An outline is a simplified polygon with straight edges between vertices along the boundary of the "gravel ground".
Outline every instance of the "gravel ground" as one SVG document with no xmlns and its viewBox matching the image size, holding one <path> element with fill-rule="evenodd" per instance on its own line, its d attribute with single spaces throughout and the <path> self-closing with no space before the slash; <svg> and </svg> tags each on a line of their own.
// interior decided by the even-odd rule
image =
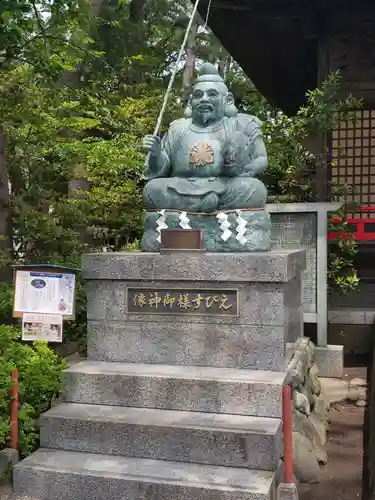
<svg viewBox="0 0 375 500">
<path fill-rule="evenodd" d="M 328 463 L 323 469 L 320 483 L 301 486 L 300 500 L 354 500 L 362 497 L 362 476 L 363 454 L 363 428 L 365 409 L 359 408 L 353 404 L 339 403 L 332 407 L 329 414 L 330 424 L 328 435 L 328 442 L 326 448 L 328 456 Z M 366 368 L 347 368 L 345 372 L 345 379 L 350 380 L 357 377 L 366 379 Z"/>
</svg>

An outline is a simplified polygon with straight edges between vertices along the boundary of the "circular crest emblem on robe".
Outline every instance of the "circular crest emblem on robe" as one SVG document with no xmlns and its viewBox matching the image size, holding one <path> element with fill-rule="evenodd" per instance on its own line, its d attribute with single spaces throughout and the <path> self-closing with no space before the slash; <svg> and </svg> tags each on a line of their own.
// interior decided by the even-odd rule
<svg viewBox="0 0 375 500">
<path fill-rule="evenodd" d="M 211 145 L 205 141 L 202 141 L 193 146 L 190 152 L 189 161 L 190 164 L 195 167 L 203 167 L 214 163 L 214 151 Z"/>
</svg>

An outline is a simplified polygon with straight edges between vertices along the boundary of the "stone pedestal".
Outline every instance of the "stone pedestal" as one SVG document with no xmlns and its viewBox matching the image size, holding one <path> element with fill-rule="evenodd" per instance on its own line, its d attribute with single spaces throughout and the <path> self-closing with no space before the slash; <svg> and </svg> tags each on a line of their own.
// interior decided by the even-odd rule
<svg viewBox="0 0 375 500">
<path fill-rule="evenodd" d="M 175 253 L 164 255 L 154 253 L 94 255 L 86 258 L 86 271 L 88 299 L 88 357 L 93 360 L 139 363 L 157 363 L 271 370 L 283 370 L 285 366 L 284 347 L 286 342 L 292 342 L 301 334 L 302 324 L 301 295 L 301 271 L 304 265 L 304 252 L 280 251 L 261 254 Z M 172 303 L 163 306 L 166 297 Z"/>
<path fill-rule="evenodd" d="M 44 414 L 41 424 L 41 449 L 15 467 L 14 484 L 16 493 L 44 500 L 100 500 L 104 498 L 145 499 L 151 497 L 162 500 L 196 498 L 211 500 L 274 500 L 276 496 L 276 470 L 282 451 L 281 389 L 286 373 L 285 345 L 302 335 L 301 274 L 305 266 L 304 251 L 278 251 L 252 254 L 208 253 L 172 253 L 168 254 L 122 253 L 85 255 L 83 264 L 88 293 L 88 359 L 68 369 L 65 375 L 64 403 Z"/>
</svg>

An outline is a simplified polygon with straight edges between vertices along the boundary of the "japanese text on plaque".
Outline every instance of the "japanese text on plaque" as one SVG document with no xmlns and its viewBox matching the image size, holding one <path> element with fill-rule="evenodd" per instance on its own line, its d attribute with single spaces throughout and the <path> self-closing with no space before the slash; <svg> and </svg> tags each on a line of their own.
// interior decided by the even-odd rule
<svg viewBox="0 0 375 500">
<path fill-rule="evenodd" d="M 178 289 L 151 289 L 127 288 L 127 308 L 129 313 L 142 314 L 192 314 L 215 315 L 219 316 L 223 315 L 238 316 L 238 290 L 218 290 Z"/>
</svg>

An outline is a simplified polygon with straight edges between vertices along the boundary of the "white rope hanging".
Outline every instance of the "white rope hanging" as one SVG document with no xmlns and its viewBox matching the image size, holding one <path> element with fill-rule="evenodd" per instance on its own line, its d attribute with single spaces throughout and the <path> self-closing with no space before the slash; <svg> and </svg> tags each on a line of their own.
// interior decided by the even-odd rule
<svg viewBox="0 0 375 500">
<path fill-rule="evenodd" d="M 157 230 L 156 228 L 158 235 L 157 240 L 160 244 L 161 242 L 161 231 L 165 229 L 168 229 L 168 225 L 166 224 L 166 220 L 165 209 L 161 210 L 157 213 L 161 216 L 157 219 L 156 224 L 157 222 Z"/>
<path fill-rule="evenodd" d="M 211 7 L 212 0 L 209 0 L 208 7 L 207 7 L 205 23 L 203 27 L 203 29 L 206 29 L 208 21 L 210 11 Z"/>
<path fill-rule="evenodd" d="M 183 229 L 191 229 L 190 222 L 186 212 L 184 211 L 183 213 L 182 211 L 179 217 L 179 226 Z"/>
<path fill-rule="evenodd" d="M 158 118 L 153 134 L 155 137 L 159 132 L 163 118 L 168 102 L 174 81 L 178 71 L 179 64 L 181 60 L 188 40 L 189 34 L 191 30 L 198 7 L 200 0 L 196 0 L 193 9 L 185 34 L 176 62 L 175 66 L 173 71 L 166 91 L 161 109 Z M 211 6 L 211 0 L 209 0 L 208 8 L 207 10 L 205 22 L 205 28 L 207 25 L 208 19 Z M 146 160 L 146 167 L 148 166 L 150 157 L 150 153 L 148 153 Z"/>
<path fill-rule="evenodd" d="M 236 210 L 237 218 L 236 223 L 237 221 L 237 225 L 236 229 L 237 233 L 236 238 L 242 246 L 243 244 L 244 246 L 247 241 L 247 239 L 245 235 L 247 230 L 247 223 L 246 219 L 243 218 L 241 214 L 241 210 Z"/>
<path fill-rule="evenodd" d="M 218 221 L 220 229 L 222 230 L 221 239 L 225 242 L 231 237 L 232 233 L 233 232 L 229 229 L 231 226 L 230 222 L 228 220 L 228 214 L 227 214 L 223 212 L 219 212 L 216 217 Z"/>
</svg>

